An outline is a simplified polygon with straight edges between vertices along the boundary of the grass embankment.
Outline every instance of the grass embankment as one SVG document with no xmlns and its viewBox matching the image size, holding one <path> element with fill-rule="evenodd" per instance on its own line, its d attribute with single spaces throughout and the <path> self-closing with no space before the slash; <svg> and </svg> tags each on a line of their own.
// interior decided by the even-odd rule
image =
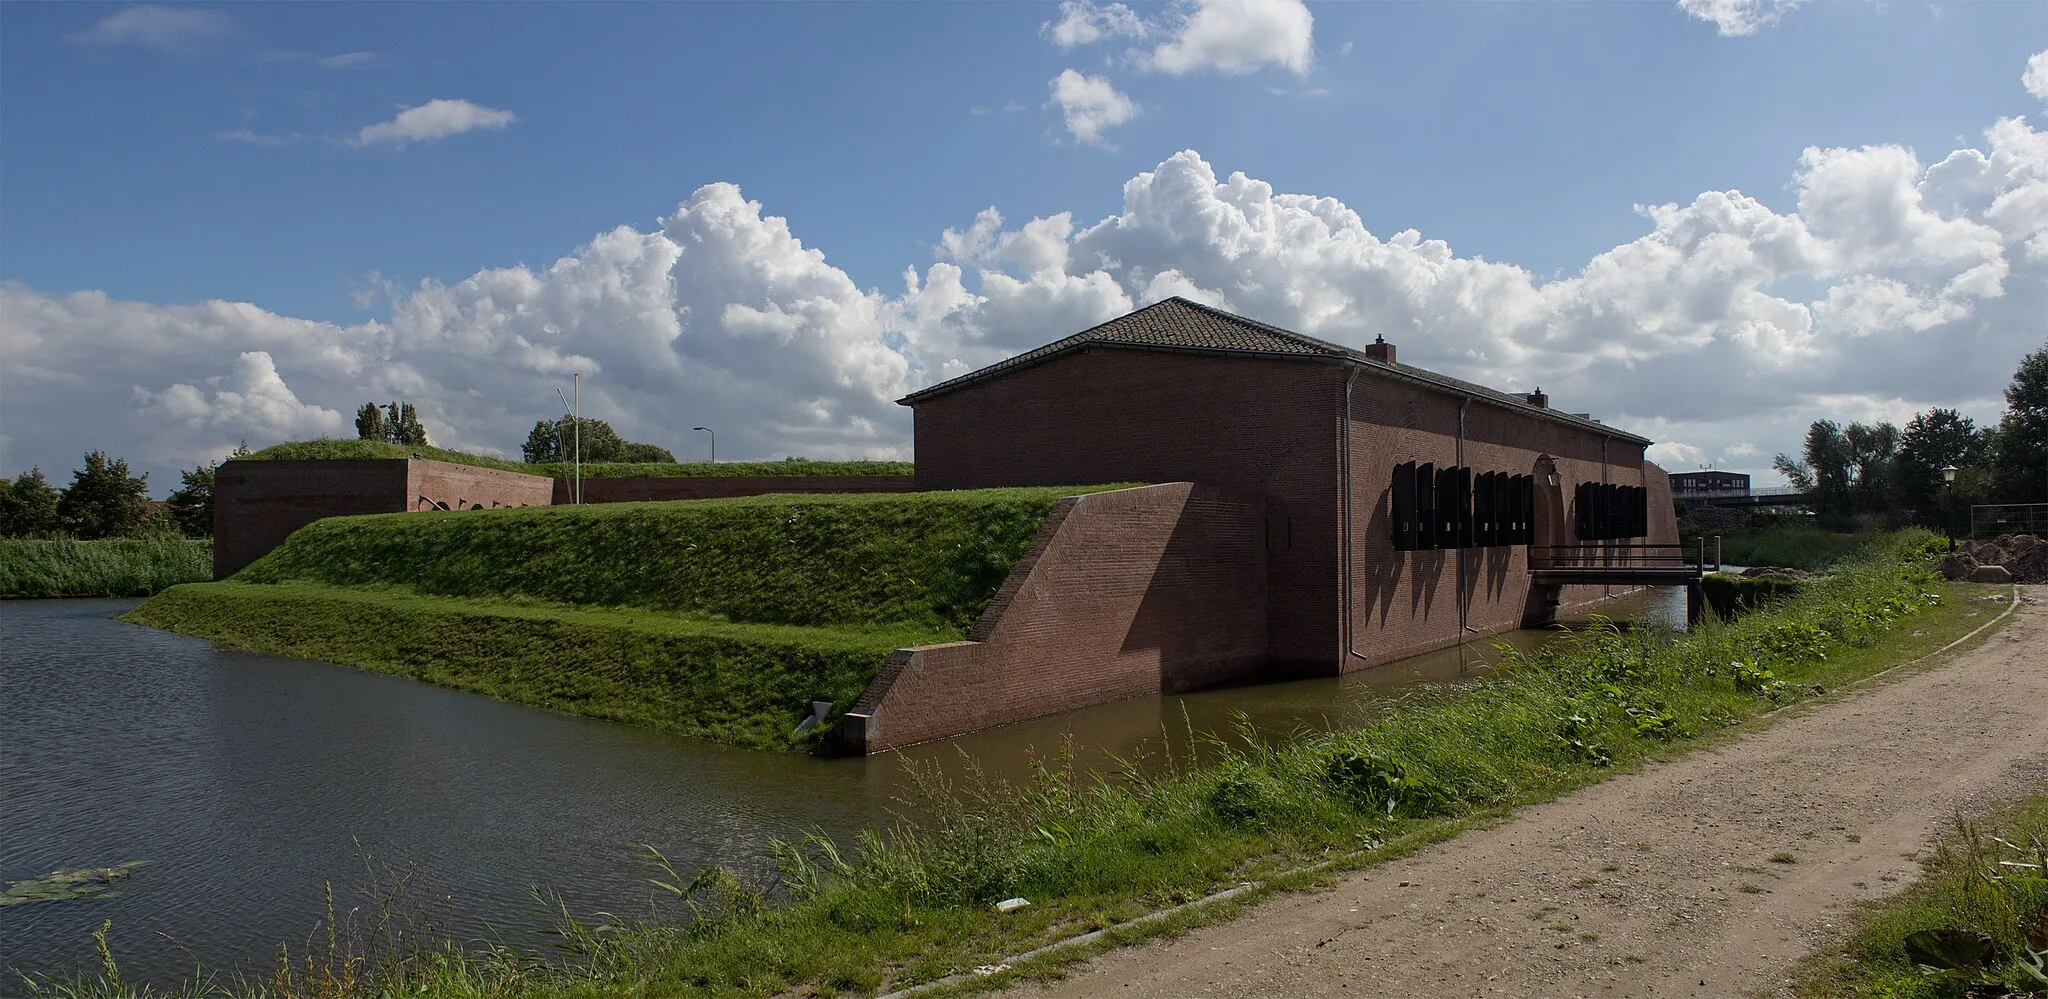
<svg viewBox="0 0 2048 999">
<path fill-rule="evenodd" d="M 1708 604 L 1717 615 L 1724 619 L 1733 618 L 1760 608 L 1766 603 L 1796 594 L 1804 583 L 1789 580 L 1765 578 L 1747 578 L 1731 573 L 1707 573 L 1702 577 L 1701 587 Z"/>
<path fill-rule="evenodd" d="M 1872 533 L 1845 533 L 1826 531 L 1809 525 L 1783 525 L 1764 527 L 1747 527 L 1724 530 L 1686 531 L 1680 540 L 1688 553 L 1695 552 L 1695 539 L 1704 536 L 1708 559 L 1714 557 L 1714 536 L 1722 538 L 1721 556 L 1724 563 L 1741 566 L 1778 566 L 1813 571 L 1823 571 L 1858 552 L 1878 536 Z"/>
<path fill-rule="evenodd" d="M 758 747 L 789 747 L 791 731 L 819 699 L 848 710 L 894 648 L 960 638 L 985 607 L 1061 497 L 1086 489 L 1012 489 L 887 495 L 787 495 L 681 502 L 393 514 L 324 519 L 304 528 L 229 581 L 174 588 L 133 611 L 129 619 L 247 650 L 309 658 L 406 676 L 558 710 Z"/>
<path fill-rule="evenodd" d="M 779 461 L 748 462 L 610 463 L 584 463 L 580 473 L 586 478 L 634 477 L 718 477 L 864 475 L 911 475 L 914 467 L 910 462 L 882 461 L 824 461 L 791 458 Z M 421 458 L 551 477 L 569 477 L 575 469 L 571 463 L 527 464 L 517 461 L 427 446 L 411 447 L 386 442 L 331 438 L 276 444 L 245 457 L 254 460 L 404 459 L 417 455 Z"/>
<path fill-rule="evenodd" d="M 1945 999 L 1967 995 L 2048 995 L 2048 787 L 1977 821 L 1960 818 L 1925 862 L 1925 879 L 1892 899 L 1869 906 L 1857 919 L 1851 940 L 1804 962 L 1794 992 L 1803 998 L 1865 997 L 1889 999 Z"/>
<path fill-rule="evenodd" d="M 380 950 L 354 965 L 365 985 L 353 994 L 536 996 L 867 993 L 935 979 L 1248 881 L 1264 881 L 1260 891 L 1118 936 L 1135 937 L 1224 916 L 1264 892 L 1313 884 L 1303 865 L 1364 866 L 1725 732 L 1749 719 L 1931 652 L 1980 623 L 1960 597 L 1990 590 L 1940 582 L 1932 572 L 1932 538 L 1916 533 L 1889 536 L 1794 598 L 1668 644 L 1644 633 L 1601 628 L 1504 661 L 1496 678 L 1456 698 L 1424 692 L 1394 703 L 1371 727 L 1270 746 L 1258 740 L 1226 740 L 1199 765 L 1187 759 L 1112 778 L 1072 773 L 1055 761 L 1027 788 L 934 789 L 921 811 L 946 817 L 917 827 L 868 832 L 849 845 L 808 838 L 778 845 L 782 883 L 750 886 L 715 868 L 690 881 L 663 873 L 678 895 L 674 921 L 563 924 L 570 952 L 547 960 L 448 942 Z M 986 984 L 1045 970 L 1074 951 L 989 975 Z M 1001 916 L 989 904 L 1016 895 L 1032 906 Z M 261 995 L 268 986 L 236 985 L 227 991 Z"/>
<path fill-rule="evenodd" d="M 84 541 L 67 540 L 0 539 L 0 598 L 106 597 L 151 595 L 174 585 L 210 579 L 212 574 L 212 541 L 166 535 L 146 538 Z"/>
</svg>

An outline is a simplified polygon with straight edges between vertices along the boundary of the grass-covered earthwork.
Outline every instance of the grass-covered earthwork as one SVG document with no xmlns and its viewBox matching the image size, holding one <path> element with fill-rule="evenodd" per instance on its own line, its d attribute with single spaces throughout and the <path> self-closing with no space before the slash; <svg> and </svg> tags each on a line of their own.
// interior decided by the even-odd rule
<svg viewBox="0 0 2048 999">
<path fill-rule="evenodd" d="M 816 700 L 834 702 L 834 716 L 850 709 L 895 648 L 960 639 L 981 613 L 1061 498 L 1087 489 L 1010 489 L 904 494 L 763 496 L 737 499 L 376 515 L 325 519 L 308 526 L 228 581 L 177 587 L 142 605 L 127 619 L 251 651 L 314 659 L 434 682 L 546 708 L 759 748 L 815 746 L 822 731 L 800 741 L 791 735 Z"/>
<path fill-rule="evenodd" d="M 824 461 L 793 457 L 785 460 L 752 462 L 606 463 L 583 463 L 580 474 L 587 478 L 630 477 L 793 476 L 851 475 L 912 475 L 912 463 L 892 461 Z M 569 477 L 575 469 L 571 463 L 526 464 L 518 461 L 428 446 L 408 446 L 379 441 L 327 438 L 275 444 L 245 457 L 249 460 L 312 460 L 420 458 L 553 477 Z"/>
<path fill-rule="evenodd" d="M 189 539 L 167 534 L 133 539 L 77 540 L 0 539 L 0 598 L 103 597 L 146 596 L 175 585 L 212 578 L 212 541 L 205 539 Z"/>
<path fill-rule="evenodd" d="M 361 958 L 363 988 L 350 995 L 503 996 L 866 995 L 984 967 L 988 986 L 1048 970 L 1086 948 L 1001 967 L 1013 955 L 1099 927 L 1115 942 L 1227 916 L 1267 892 L 1317 883 L 1303 868 L 1323 861 L 1335 869 L 1367 865 L 1727 732 L 1780 707 L 1822 694 L 1938 649 L 1986 621 L 1965 598 L 1992 590 L 1942 582 L 1932 572 L 1934 540 L 1918 532 L 1885 537 L 1799 594 L 1729 623 L 1712 622 L 1675 642 L 1628 629 L 1594 628 L 1525 655 L 1507 655 L 1494 678 L 1460 695 L 1428 687 L 1395 702 L 1367 728 L 1282 741 L 1224 737 L 1203 754 L 1186 752 L 1117 774 L 1082 773 L 1054 758 L 1026 785 L 930 786 L 917 812 L 934 818 L 836 843 L 797 834 L 774 846 L 783 874 L 774 884 L 745 884 L 728 870 L 649 873 L 675 890 L 671 910 L 648 917 L 591 916 L 562 922 L 567 951 L 543 957 L 449 941 L 377 950 Z M 1132 930 L 1133 918 L 1252 880 L 1264 886 L 1226 903 Z M 991 904 L 1014 896 L 1031 900 L 1027 908 L 999 914 Z M 232 994 L 276 994 L 237 983 Z M 76 995 L 106 995 L 85 979 Z"/>
</svg>

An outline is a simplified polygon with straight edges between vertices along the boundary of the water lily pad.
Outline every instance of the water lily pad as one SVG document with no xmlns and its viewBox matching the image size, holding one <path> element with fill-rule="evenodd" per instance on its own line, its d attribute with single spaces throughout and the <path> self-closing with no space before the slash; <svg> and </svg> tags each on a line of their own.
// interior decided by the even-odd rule
<svg viewBox="0 0 2048 999">
<path fill-rule="evenodd" d="M 149 862 L 131 860 L 107 867 L 56 870 L 40 878 L 6 883 L 6 890 L 0 893 L 0 907 L 37 902 L 119 897 L 120 892 L 111 889 L 116 882 L 129 878 L 137 868 L 144 866 Z"/>
</svg>

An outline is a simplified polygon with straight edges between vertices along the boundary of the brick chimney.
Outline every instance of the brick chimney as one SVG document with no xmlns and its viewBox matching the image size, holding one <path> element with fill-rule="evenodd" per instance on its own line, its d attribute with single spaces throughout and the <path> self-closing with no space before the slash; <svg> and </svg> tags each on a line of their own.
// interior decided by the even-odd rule
<svg viewBox="0 0 2048 999">
<path fill-rule="evenodd" d="M 1533 392 L 1528 394 L 1526 398 L 1528 403 L 1533 406 L 1541 408 L 1549 408 L 1549 397 L 1543 393 L 1539 385 Z"/>
<path fill-rule="evenodd" d="M 1386 343 L 1383 336 L 1376 336 L 1374 343 L 1366 346 L 1364 350 L 1365 356 L 1369 359 L 1389 364 L 1396 363 L 1396 345 Z"/>
</svg>

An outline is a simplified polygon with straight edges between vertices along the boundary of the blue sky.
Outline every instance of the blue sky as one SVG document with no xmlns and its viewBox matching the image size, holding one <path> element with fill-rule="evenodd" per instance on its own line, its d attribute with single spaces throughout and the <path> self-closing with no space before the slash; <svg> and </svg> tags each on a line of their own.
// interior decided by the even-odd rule
<svg viewBox="0 0 2048 999">
<path fill-rule="evenodd" d="M 323 428 L 362 396 L 426 390 L 447 397 L 489 381 L 473 357 L 439 369 L 478 318 L 475 295 L 444 307 L 413 296 L 422 279 L 448 291 L 484 269 L 525 266 L 537 274 L 618 225 L 647 233 L 707 183 L 736 184 L 859 293 L 876 292 L 879 314 L 842 327 L 814 317 L 799 338 L 876 338 L 900 356 L 857 403 L 812 392 L 809 418 L 706 404 L 709 413 L 648 416 L 650 427 L 713 418 L 748 422 L 739 453 L 905 453 L 908 425 L 885 407 L 903 384 L 1073 331 L 1058 324 L 1102 311 L 1072 305 L 1087 273 L 1077 258 L 1062 272 L 1072 285 L 1009 324 L 990 318 L 1003 299 L 985 283 L 996 272 L 1028 284 L 1042 260 L 1001 254 L 959 258 L 973 303 L 954 305 L 988 321 L 925 357 L 904 270 L 930 273 L 944 234 L 999 208 L 1006 232 L 1066 212 L 1076 232 L 1131 209 L 1125 183 L 1194 150 L 1220 181 L 1239 171 L 1277 191 L 1335 199 L 1380 241 L 1408 229 L 1445 242 L 1456 259 L 1516 265 L 1535 287 L 1576 275 L 1654 228 L 1637 205 L 1692 205 L 1702 192 L 1740 191 L 1780 218 L 1796 217 L 1807 148 L 1909 150 L 1927 170 L 1957 148 L 1984 148 L 1995 121 L 2044 115 L 2020 75 L 2048 47 L 2048 4 L 1311 3 L 1312 29 L 1240 50 L 1214 46 L 1169 69 L 1161 47 L 1187 41 L 1201 4 L 1134 6 L 1130 32 L 1059 45 L 1053 27 L 1076 13 L 1101 18 L 1115 4 L 237 4 L 220 6 L 0 5 L 0 277 L 15 299 L 1 318 L 23 342 L 92 341 L 106 323 L 56 329 L 31 318 L 41 301 L 103 291 L 108 300 L 167 310 L 216 299 L 306 322 L 307 360 L 284 348 L 296 333 L 192 334 L 212 353 L 205 368 L 154 383 L 136 374 L 77 375 L 120 402 L 97 426 L 111 440 L 20 443 L 39 376 L 19 357 L 0 366 L 0 465 L 68 466 L 85 446 L 127 447 L 151 467 L 185 463 L 238 436 L 216 410 L 192 434 L 164 436 L 166 391 L 259 396 L 242 355 L 260 350 L 299 410 L 250 418 L 241 437 Z M 2040 326 L 2010 330 L 1971 382 L 1933 386 L 1915 398 L 1898 377 L 1812 384 L 1813 397 L 1855 396 L 1871 413 L 1929 404 L 1986 404 L 2020 355 L 2042 340 Z M 1574 378 L 1572 366 L 1529 353 L 1597 332 L 1541 320 L 1515 344 L 1418 343 L 1415 357 L 1464 375 Z M 1727 413 L 1674 419 L 1585 379 L 1577 406 L 1654 422 L 1709 457 L 1747 443 L 1757 454 L 1796 444 L 1796 433 L 1766 439 Z M 647 399 L 725 381 L 736 400 L 790 357 L 754 364 L 679 348 L 673 379 L 609 399 L 621 415 L 647 410 Z M 507 450 L 540 405 L 501 401 L 439 408 L 443 437 L 468 446 Z M 1053 100 L 1063 70 L 1100 81 L 1131 108 L 1091 137 L 1076 135 Z M 366 129 L 434 100 L 483 125 L 408 142 L 365 141 Z M 1846 263 L 1788 268 L 1753 286 L 1809 305 L 1858 270 Z M 1257 316 L 1340 339 L 1372 332 L 1300 313 L 1298 290 Z M 320 370 L 311 358 L 388 334 L 371 365 Z M 1270 284 L 1238 277 L 1202 285 L 1254 315 Z M 1131 273 L 1110 269 L 1132 303 L 1144 273 L 1209 266 L 1166 255 Z M 1703 335 L 1733 346 L 1750 319 L 1712 316 Z M 1432 328 L 1398 309 L 1367 323 L 1427 338 Z M 708 314 L 704 303 L 668 302 L 687 341 Z M 1914 263 L 1886 256 L 1869 273 L 1914 288 Z M 717 305 L 770 310 L 776 291 L 734 291 Z M 820 383 L 846 383 L 847 350 L 827 350 Z M 511 395 L 545 397 L 546 363 Z M 1685 351 L 1619 350 L 1629 365 Z"/>
</svg>

